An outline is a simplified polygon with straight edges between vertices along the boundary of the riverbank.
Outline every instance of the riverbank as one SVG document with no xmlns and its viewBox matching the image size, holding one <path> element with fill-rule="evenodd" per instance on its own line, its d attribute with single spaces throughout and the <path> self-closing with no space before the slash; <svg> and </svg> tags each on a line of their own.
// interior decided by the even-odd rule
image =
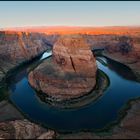
<svg viewBox="0 0 140 140">
<path fill-rule="evenodd" d="M 139 111 L 140 105 L 140 99 L 135 99 L 137 100 L 133 100 L 127 104 L 127 109 L 123 110 L 123 112 L 121 114 L 123 118 L 122 119 L 119 123 L 114 126 L 112 126 L 112 129 L 108 131 L 102 131 L 98 133 L 92 132 L 85 132 L 83 131 L 75 133 L 67 134 L 58 134 L 60 135 L 56 137 L 59 139 L 139 139 L 140 137 L 140 109 Z"/>
<path fill-rule="evenodd" d="M 5 82 L 6 79 L 12 75 L 14 75 L 16 70 L 25 66 L 26 65 L 30 64 L 41 57 L 42 56 L 44 52 L 40 53 L 39 52 L 38 56 L 35 57 L 29 60 L 27 60 L 17 65 L 13 65 L 12 67 L 8 67 L 7 71 L 3 74 L 3 76 L 0 80 L 0 87 L 2 87 L 4 82 Z"/>
</svg>

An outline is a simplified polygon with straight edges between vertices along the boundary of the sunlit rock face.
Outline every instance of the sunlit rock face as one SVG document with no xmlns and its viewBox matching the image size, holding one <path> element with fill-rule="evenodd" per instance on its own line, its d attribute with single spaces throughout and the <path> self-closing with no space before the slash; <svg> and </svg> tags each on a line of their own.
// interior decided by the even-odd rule
<svg viewBox="0 0 140 140">
<path fill-rule="evenodd" d="M 41 54 L 48 48 L 42 39 L 41 35 L 40 35 L 36 33 L 17 32 L 11 32 L 1 31 L 0 34 L 0 82 L 4 76 L 5 76 L 8 71 L 22 63 L 32 59 Z"/>
<path fill-rule="evenodd" d="M 34 70 L 29 74 L 29 83 L 39 91 L 41 91 L 54 98 L 61 101 L 73 98 L 77 98 L 84 95 L 88 93 L 95 87 L 96 81 L 96 71 L 97 69 L 95 59 L 86 40 L 81 36 L 79 35 L 67 35 L 59 38 L 57 42 L 54 44 L 53 51 L 53 55 L 52 60 L 48 61 L 49 60 L 46 60 L 42 63 Z"/>
<path fill-rule="evenodd" d="M 132 30 L 129 35 L 128 33 L 122 34 L 116 34 L 115 32 L 111 34 L 105 35 L 107 34 L 101 35 L 102 34 L 96 35 L 83 35 L 84 38 L 86 38 L 91 47 L 91 50 L 97 50 L 99 49 L 104 51 L 102 51 L 102 55 L 103 55 L 114 60 L 119 62 L 122 63 L 130 68 L 135 74 L 139 82 L 140 80 L 140 39 L 139 34 L 131 34 Z"/>
</svg>

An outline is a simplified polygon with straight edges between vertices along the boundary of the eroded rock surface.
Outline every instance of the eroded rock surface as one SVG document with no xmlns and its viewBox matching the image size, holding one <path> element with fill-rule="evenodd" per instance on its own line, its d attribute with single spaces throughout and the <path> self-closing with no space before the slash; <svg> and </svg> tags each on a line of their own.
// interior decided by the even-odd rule
<svg viewBox="0 0 140 140">
<path fill-rule="evenodd" d="M 56 137 L 56 133 L 52 130 L 49 130 L 42 127 L 36 124 L 32 123 L 25 119 L 23 120 L 19 120 L 4 122 L 0 123 L 0 138 L 5 139 L 52 139 Z"/>
<path fill-rule="evenodd" d="M 22 119 L 24 118 L 22 114 L 11 104 L 7 101 L 5 100 L 4 100 L 0 102 L 0 122 L 1 122 L 9 120 Z"/>
<path fill-rule="evenodd" d="M 37 56 L 41 55 L 47 48 L 49 44 L 47 44 L 44 36 L 40 34 L 36 33 L 17 32 L 0 31 L 0 81 L 4 78 L 8 71 L 14 68 L 24 62 L 31 60 Z"/>
<path fill-rule="evenodd" d="M 67 35 L 59 38 L 57 42 L 55 44 L 53 48 L 53 55 L 52 60 L 48 61 L 47 59 L 34 70 L 29 74 L 29 81 L 31 85 L 39 91 L 45 92 L 48 96 L 52 96 L 58 100 L 66 100 L 72 98 L 77 98 L 88 93 L 89 92 L 95 87 L 96 81 L 96 71 L 97 69 L 95 59 L 86 40 L 81 36 L 77 35 Z"/>
<path fill-rule="evenodd" d="M 24 116 L 11 104 L 7 101 L 5 100 L 1 102 L 0 103 L 0 138 L 3 139 L 35 139 L 39 138 L 40 139 L 42 138 L 47 139 L 51 139 L 56 137 L 56 133 L 52 130 L 44 128 L 37 124 L 33 123 L 28 120 L 24 119 Z"/>
</svg>

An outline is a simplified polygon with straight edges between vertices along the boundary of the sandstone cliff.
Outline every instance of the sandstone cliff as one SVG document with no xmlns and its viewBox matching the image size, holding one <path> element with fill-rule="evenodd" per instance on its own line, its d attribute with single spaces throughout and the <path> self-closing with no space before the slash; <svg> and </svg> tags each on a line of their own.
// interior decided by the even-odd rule
<svg viewBox="0 0 140 140">
<path fill-rule="evenodd" d="M 11 32 L 1 31 L 0 34 L 0 81 L 2 80 L 8 71 L 14 68 L 20 64 L 27 61 L 32 59 L 39 55 L 40 55 L 47 49 L 48 45 L 44 40 L 45 40 L 43 36 L 40 34 L 35 33 L 17 32 Z"/>
</svg>

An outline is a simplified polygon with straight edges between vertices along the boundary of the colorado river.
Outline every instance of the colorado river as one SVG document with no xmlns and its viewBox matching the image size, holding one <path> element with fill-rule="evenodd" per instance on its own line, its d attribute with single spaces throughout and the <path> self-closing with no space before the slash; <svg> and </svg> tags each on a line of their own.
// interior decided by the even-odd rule
<svg viewBox="0 0 140 140">
<path fill-rule="evenodd" d="M 104 72 L 108 76 L 110 80 L 110 84 L 102 96 L 94 102 L 81 108 L 70 110 L 69 109 L 65 110 L 57 108 L 52 107 L 46 103 L 40 100 L 40 99 L 37 95 L 35 90 L 29 85 L 27 77 L 28 75 L 28 68 L 31 66 L 26 66 L 21 70 L 18 71 L 15 75 L 10 78 L 12 82 L 10 82 L 9 88 L 11 93 L 9 97 L 12 102 L 16 105 L 18 109 L 22 112 L 29 118 L 34 121 L 41 123 L 47 126 L 56 130 L 63 131 L 80 130 L 84 130 L 99 129 L 114 121 L 118 118 L 118 114 L 120 110 L 129 100 L 140 96 L 140 83 L 136 82 L 135 77 L 131 71 L 131 70 L 124 66 L 113 61 L 103 57 L 98 57 L 101 61 L 97 61 L 98 68 Z M 49 57 L 52 53 L 44 53 L 41 60 Z M 104 64 L 100 62 L 103 61 Z"/>
</svg>

